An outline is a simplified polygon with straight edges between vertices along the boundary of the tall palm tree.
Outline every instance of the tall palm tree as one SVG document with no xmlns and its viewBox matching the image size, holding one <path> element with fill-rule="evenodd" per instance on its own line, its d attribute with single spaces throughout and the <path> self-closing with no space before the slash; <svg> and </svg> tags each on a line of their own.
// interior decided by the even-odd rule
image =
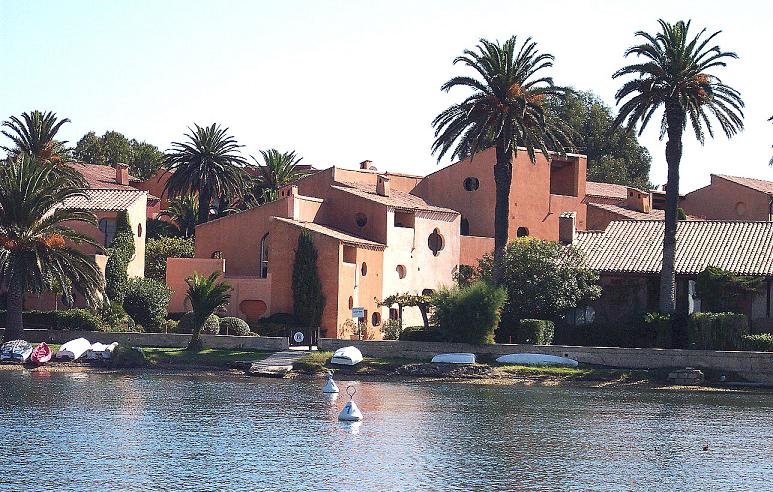
<svg viewBox="0 0 773 492">
<path fill-rule="evenodd" d="M 300 169 L 298 166 L 303 157 L 297 157 L 295 151 L 291 151 L 282 153 L 275 149 L 260 150 L 263 162 L 261 163 L 254 157 L 251 158 L 255 161 L 255 169 L 257 170 L 256 183 L 256 188 L 260 191 L 260 196 L 256 197 L 262 203 L 276 200 L 278 196 L 278 190 L 282 187 L 304 176 L 306 172 Z"/>
<path fill-rule="evenodd" d="M 706 132 L 712 139 L 714 135 L 710 115 L 716 120 L 727 137 L 731 137 L 743 128 L 743 102 L 738 91 L 726 85 L 717 77 L 707 72 L 713 68 L 726 66 L 726 60 L 738 58 L 735 53 L 722 51 L 719 46 L 711 44 L 721 30 L 705 37 L 706 28 L 691 37 L 689 33 L 690 22 L 679 21 L 674 24 L 659 20 L 661 31 L 654 35 L 640 31 L 634 35 L 643 39 L 643 43 L 629 48 L 624 56 L 634 55 L 644 59 L 619 69 L 612 78 L 633 75 L 616 93 L 616 100 L 620 107 L 614 126 L 624 125 L 632 131 L 638 124 L 640 136 L 654 113 L 662 107 L 664 111 L 660 123 L 660 138 L 668 137 L 665 151 L 668 168 L 662 267 L 660 283 L 660 310 L 665 313 L 675 313 L 675 281 L 674 272 L 679 184 L 679 169 L 682 153 L 682 136 L 689 122 L 697 140 L 703 145 Z"/>
<path fill-rule="evenodd" d="M 194 323 L 191 339 L 188 346 L 188 350 L 197 351 L 203 349 L 203 343 L 201 339 L 201 331 L 207 319 L 219 309 L 229 303 L 231 296 L 231 288 L 228 284 L 218 281 L 219 272 L 214 272 L 207 277 L 201 276 L 196 273 L 191 277 L 186 280 L 188 287 L 186 296 L 189 301 L 193 311 Z"/>
<path fill-rule="evenodd" d="M 773 166 L 773 158 L 772 156 L 769 162 L 769 165 Z M 769 121 L 773 121 L 773 116 L 772 116 L 767 120 Z"/>
<path fill-rule="evenodd" d="M 197 221 L 199 205 L 195 196 L 191 194 L 185 194 L 169 200 L 168 207 L 159 214 L 158 218 L 167 217 L 173 220 L 176 224 L 180 235 L 186 238 L 193 237 L 195 233 L 195 228 Z"/>
<path fill-rule="evenodd" d="M 70 173 L 61 173 L 61 167 L 22 153 L 15 159 L 0 168 L 0 282 L 8 290 L 5 339 L 19 338 L 23 330 L 22 310 L 25 293 L 60 288 L 67 299 L 71 297 L 73 287 L 84 296 L 91 305 L 98 305 L 104 286 L 103 277 L 92 256 L 75 249 L 74 244 L 88 244 L 100 251 L 101 246 L 88 236 L 75 231 L 68 226 L 78 223 L 96 224 L 96 217 L 89 212 L 61 207 L 67 201 L 84 194 L 84 183 L 74 183 Z"/>
<path fill-rule="evenodd" d="M 21 153 L 31 155 L 44 160 L 60 161 L 66 152 L 65 141 L 58 141 L 55 137 L 62 126 L 71 121 L 67 118 L 58 119 L 54 112 L 43 112 L 36 110 L 29 113 L 22 113 L 21 118 L 13 115 L 1 125 L 10 130 L 2 130 L 2 134 L 14 142 L 12 147 L 0 146 L 3 150 L 7 151 L 11 158 Z"/>
<path fill-rule="evenodd" d="M 516 35 L 501 44 L 482 39 L 475 50 L 467 50 L 454 60 L 454 64 L 461 63 L 476 72 L 477 77 L 457 76 L 448 81 L 440 88 L 446 92 L 455 87 L 467 87 L 473 93 L 460 103 L 452 105 L 434 119 L 435 135 L 432 151 L 438 154 L 438 162 L 453 147 L 452 158 L 470 157 L 483 148 L 493 145 L 496 150 L 496 162 L 493 169 L 496 191 L 494 218 L 495 243 L 493 281 L 500 283 L 502 259 L 508 239 L 509 205 L 513 158 L 520 147 L 525 147 L 531 162 L 535 164 L 537 151 L 549 156 L 549 149 L 564 152 L 571 144 L 564 125 L 550 116 L 543 104 L 546 97 L 564 98 L 567 89 L 555 86 L 551 77 L 537 76 L 538 72 L 552 67 L 553 55 L 538 51 L 536 42 L 528 37 L 516 52 Z"/>
<path fill-rule="evenodd" d="M 165 191 L 172 197 L 190 193 L 197 194 L 199 203 L 198 214 L 198 224 L 207 222 L 213 198 L 236 196 L 240 194 L 243 181 L 242 167 L 247 163 L 238 153 L 240 146 L 234 137 L 228 134 L 228 128 L 223 128 L 216 123 L 204 128 L 194 123 L 194 127 L 186 135 L 188 142 L 174 142 L 167 156 L 167 165 L 172 175 L 167 182 Z"/>
</svg>

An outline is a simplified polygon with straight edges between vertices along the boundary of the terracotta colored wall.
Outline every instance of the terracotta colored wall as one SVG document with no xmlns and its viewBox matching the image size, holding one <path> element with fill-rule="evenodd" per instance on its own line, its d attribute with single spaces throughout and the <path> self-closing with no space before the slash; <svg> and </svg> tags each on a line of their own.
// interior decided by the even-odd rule
<svg viewBox="0 0 773 492">
<path fill-rule="evenodd" d="M 681 204 L 687 214 L 709 219 L 722 220 L 747 220 L 768 221 L 768 197 L 763 193 L 724 179 L 718 176 L 711 175 L 711 184 L 687 194 Z M 743 211 L 738 207 L 738 203 L 743 203 Z"/>
<path fill-rule="evenodd" d="M 587 208 L 587 215 L 586 226 L 587 230 L 605 230 L 611 221 L 616 220 L 622 220 L 627 218 L 611 211 L 590 205 Z"/>
<path fill-rule="evenodd" d="M 168 198 L 164 190 L 167 182 L 172 175 L 164 169 L 159 169 L 155 174 L 146 180 L 137 182 L 132 182 L 131 185 L 137 189 L 146 191 L 150 194 L 160 199 L 160 202 L 155 206 L 147 209 L 147 218 L 154 218 L 158 211 L 168 208 Z"/>
<path fill-rule="evenodd" d="M 166 284 L 173 292 L 169 307 L 169 312 L 186 312 L 190 310 L 190 306 L 186 305 L 185 299 L 187 287 L 185 280 L 195 272 L 201 275 L 209 275 L 215 272 L 219 272 L 222 274 L 225 270 L 225 260 L 194 258 L 167 258 L 166 280 Z"/>
<path fill-rule="evenodd" d="M 463 265 L 476 266 L 478 265 L 478 260 L 486 254 L 492 253 L 494 248 L 494 239 L 489 237 L 461 236 L 460 239 L 460 255 L 459 264 Z"/>
<path fill-rule="evenodd" d="M 387 206 L 337 189 L 330 189 L 329 198 L 323 205 L 326 209 L 323 219 L 326 224 L 360 237 L 384 244 L 387 240 Z M 364 227 L 357 226 L 355 219 L 357 213 L 363 213 L 367 218 L 367 222 Z"/>
</svg>

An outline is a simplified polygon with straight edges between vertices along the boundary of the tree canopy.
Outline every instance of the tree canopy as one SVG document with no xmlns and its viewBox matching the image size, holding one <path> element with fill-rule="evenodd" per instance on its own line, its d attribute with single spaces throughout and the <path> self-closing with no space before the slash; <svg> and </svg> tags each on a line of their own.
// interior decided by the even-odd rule
<svg viewBox="0 0 773 492">
<path fill-rule="evenodd" d="M 121 133 L 114 131 L 107 131 L 102 136 L 98 136 L 93 132 L 89 132 L 80 139 L 73 150 L 73 157 L 79 161 L 93 164 L 112 165 L 119 163 L 127 164 L 132 175 L 140 179 L 147 179 L 157 171 L 164 163 L 164 154 L 155 146 L 146 142 L 141 142 L 135 139 L 130 139 Z"/>
</svg>

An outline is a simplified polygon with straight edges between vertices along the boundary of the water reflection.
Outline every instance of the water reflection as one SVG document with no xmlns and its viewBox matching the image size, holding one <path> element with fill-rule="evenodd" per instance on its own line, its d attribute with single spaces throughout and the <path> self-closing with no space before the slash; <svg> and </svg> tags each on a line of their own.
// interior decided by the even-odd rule
<svg viewBox="0 0 773 492">
<path fill-rule="evenodd" d="M 312 382 L 156 374 L 126 375 L 13 372 L 0 373 L 0 436 L 14 436 L 15 445 L 0 447 L 0 484 L 10 490 L 27 488 L 32 475 L 38 487 L 138 490 L 156 489 L 387 490 L 633 490 L 765 489 L 773 472 L 770 455 L 773 432 L 772 395 L 642 393 L 600 390 L 428 384 L 395 384 L 339 381 L 342 396 L 322 394 L 319 380 Z M 344 390 L 350 383 L 357 391 L 354 398 L 364 415 L 363 422 L 345 423 L 337 421 L 338 413 L 349 399 Z"/>
</svg>

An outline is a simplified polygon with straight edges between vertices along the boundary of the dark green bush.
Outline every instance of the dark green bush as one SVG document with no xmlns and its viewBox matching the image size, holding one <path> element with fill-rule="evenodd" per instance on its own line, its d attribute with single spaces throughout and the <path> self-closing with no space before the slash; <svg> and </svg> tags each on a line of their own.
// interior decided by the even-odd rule
<svg viewBox="0 0 773 492">
<path fill-rule="evenodd" d="M 540 345 L 550 345 L 553 341 L 555 329 L 554 323 L 548 320 L 526 319 L 522 319 L 516 331 L 515 343 L 520 343 Z"/>
<path fill-rule="evenodd" d="M 119 212 L 116 221 L 116 232 L 108 250 L 108 259 L 105 272 L 106 287 L 105 291 L 109 299 L 116 302 L 122 303 L 128 284 L 128 276 L 127 271 L 128 265 L 135 253 L 134 234 L 126 212 Z"/>
<path fill-rule="evenodd" d="M 688 348 L 703 350 L 735 350 L 741 347 L 741 336 L 748 334 L 748 321 L 744 315 L 733 313 L 701 313 L 692 313 L 688 323 Z"/>
<path fill-rule="evenodd" d="M 220 319 L 220 334 L 225 335 L 248 336 L 250 332 L 250 326 L 243 320 L 236 317 L 224 317 Z"/>
<path fill-rule="evenodd" d="M 126 332 L 131 332 L 142 331 L 142 327 L 137 325 L 131 317 L 127 314 L 122 305 L 116 302 L 104 302 L 99 312 L 105 331 Z"/>
<path fill-rule="evenodd" d="M 60 330 L 73 331 L 103 331 L 103 326 L 101 318 L 96 314 L 86 309 L 71 309 L 55 312 L 56 324 L 56 328 Z"/>
<path fill-rule="evenodd" d="M 294 326 L 277 322 L 270 322 L 262 319 L 252 327 L 253 331 L 262 336 L 275 337 L 289 337 Z"/>
<path fill-rule="evenodd" d="M 182 258 L 192 258 L 194 255 L 194 242 L 192 238 L 162 237 L 157 239 L 148 240 L 146 244 L 145 255 L 145 277 L 154 279 L 162 282 L 166 282 L 166 260 L 171 257 Z"/>
<path fill-rule="evenodd" d="M 433 319 L 434 323 L 448 341 L 477 344 L 485 344 L 494 343 L 494 332 L 499 324 L 501 312 L 507 298 L 506 290 L 493 287 L 484 282 L 477 282 L 467 287 L 448 289 L 441 289 L 432 296 L 432 303 L 434 307 Z"/>
<path fill-rule="evenodd" d="M 644 347 L 671 348 L 675 347 L 672 335 L 672 319 L 670 315 L 662 313 L 653 312 L 645 315 L 642 325 L 643 335 L 639 346 Z"/>
<path fill-rule="evenodd" d="M 187 312 L 179 321 L 177 327 L 177 333 L 192 334 L 193 329 L 194 317 L 193 312 Z M 207 319 L 201 332 L 203 334 L 210 334 L 215 335 L 219 334 L 220 328 L 220 318 L 214 314 Z"/>
<path fill-rule="evenodd" d="M 165 284 L 152 279 L 144 278 L 131 278 L 128 283 L 123 306 L 129 316 L 139 325 L 149 332 L 161 332 L 167 315 L 167 311 L 171 296 L 171 291 Z"/>
<path fill-rule="evenodd" d="M 773 334 L 769 333 L 762 333 L 760 334 L 745 335 L 741 336 L 741 347 L 745 350 L 756 351 L 773 352 Z"/>
<path fill-rule="evenodd" d="M 118 345 L 113 351 L 110 362 L 111 366 L 118 368 L 130 368 L 143 367 L 148 363 L 144 354 L 141 348 L 130 347 L 125 345 Z"/>
<path fill-rule="evenodd" d="M 445 341 L 442 333 L 438 330 L 434 328 L 426 329 L 422 326 L 413 326 L 411 327 L 403 328 L 399 335 L 399 340 L 404 341 L 436 342 L 440 342 Z"/>
</svg>

